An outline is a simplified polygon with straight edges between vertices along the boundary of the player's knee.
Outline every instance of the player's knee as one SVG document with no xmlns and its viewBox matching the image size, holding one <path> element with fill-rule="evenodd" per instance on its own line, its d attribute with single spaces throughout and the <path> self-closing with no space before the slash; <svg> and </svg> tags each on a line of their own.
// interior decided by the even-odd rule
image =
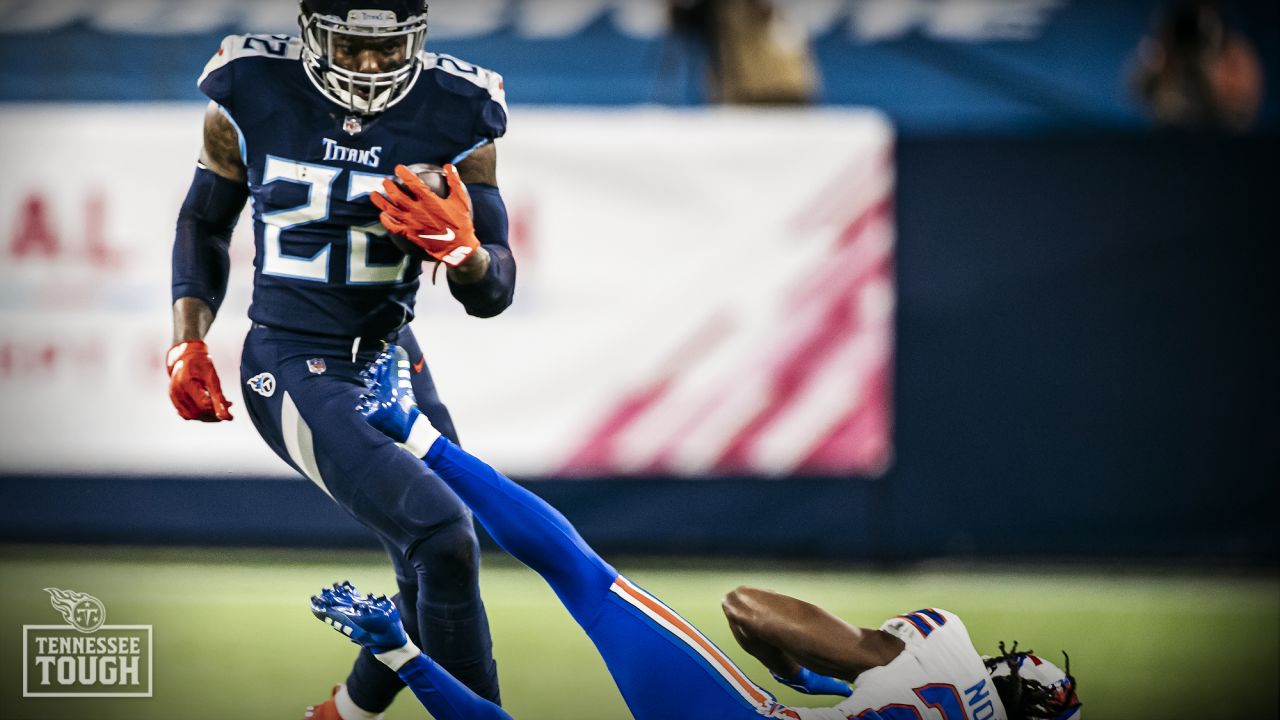
<svg viewBox="0 0 1280 720">
<path fill-rule="evenodd" d="M 433 530 L 413 545 L 406 554 L 420 576 L 430 576 L 436 582 L 447 582 L 451 579 L 458 582 L 469 583 L 477 575 L 479 547 L 470 516 L 462 516 Z"/>
</svg>

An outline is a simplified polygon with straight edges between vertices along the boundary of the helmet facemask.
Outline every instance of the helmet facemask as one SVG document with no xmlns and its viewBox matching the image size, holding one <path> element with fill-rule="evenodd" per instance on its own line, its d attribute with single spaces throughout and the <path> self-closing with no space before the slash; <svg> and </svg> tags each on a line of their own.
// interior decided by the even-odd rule
<svg viewBox="0 0 1280 720">
<path fill-rule="evenodd" d="M 1064 651 L 1065 670 L 1044 659 L 1036 656 L 1030 650 L 1019 651 L 1017 641 L 1009 651 L 1002 640 L 999 644 L 1000 655 L 991 657 L 984 656 L 984 663 L 1010 720 L 1029 718 L 1060 720 L 1081 720 L 1081 705 L 1077 691 L 1078 683 L 1070 671 L 1070 659 Z"/>
<path fill-rule="evenodd" d="M 424 45 L 428 19 L 425 13 L 400 20 L 390 10 L 352 10 L 345 19 L 332 15 L 308 13 L 304 4 L 301 17 L 303 48 L 302 58 L 306 72 L 318 89 L 334 102 L 359 115 L 371 115 L 383 112 L 405 96 L 422 68 L 418 55 Z M 382 64 L 377 72 L 366 72 L 351 69 L 362 53 L 372 53 Z"/>
</svg>

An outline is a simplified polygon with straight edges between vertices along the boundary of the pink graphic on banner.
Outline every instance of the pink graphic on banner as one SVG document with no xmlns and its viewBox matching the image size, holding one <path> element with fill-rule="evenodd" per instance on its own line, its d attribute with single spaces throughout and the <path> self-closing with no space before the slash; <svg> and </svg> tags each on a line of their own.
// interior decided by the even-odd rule
<svg viewBox="0 0 1280 720">
<path fill-rule="evenodd" d="M 735 329 L 720 321 L 700 329 L 644 383 L 603 414 L 562 468 L 564 474 L 804 474 L 879 476 L 892 458 L 891 386 L 893 281 L 893 229 L 889 183 L 868 202 L 848 204 L 841 220 L 839 198 L 851 195 L 846 183 L 858 173 L 844 172 L 812 207 L 804 229 L 826 222 L 841 228 L 818 268 L 798 274 L 788 290 L 779 321 L 745 351 L 727 358 L 712 351 L 719 345 L 732 344 Z M 874 158 L 879 173 L 892 173 L 885 157 Z M 699 371 L 715 379 L 695 385 L 690 379 Z M 708 362 L 716 372 L 706 373 Z"/>
</svg>

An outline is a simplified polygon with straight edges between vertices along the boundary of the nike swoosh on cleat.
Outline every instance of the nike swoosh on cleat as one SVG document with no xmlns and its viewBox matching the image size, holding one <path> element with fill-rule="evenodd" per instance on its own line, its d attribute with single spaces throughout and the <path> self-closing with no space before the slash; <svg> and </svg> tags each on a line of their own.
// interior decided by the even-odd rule
<svg viewBox="0 0 1280 720">
<path fill-rule="evenodd" d="M 455 239 L 456 235 L 452 228 L 448 228 L 446 233 L 440 235 L 420 234 L 417 236 L 421 239 L 432 241 L 442 241 L 447 242 Z"/>
<path fill-rule="evenodd" d="M 425 355 L 418 360 L 418 361 L 413 364 L 413 371 L 416 373 L 420 373 L 425 365 Z"/>
</svg>

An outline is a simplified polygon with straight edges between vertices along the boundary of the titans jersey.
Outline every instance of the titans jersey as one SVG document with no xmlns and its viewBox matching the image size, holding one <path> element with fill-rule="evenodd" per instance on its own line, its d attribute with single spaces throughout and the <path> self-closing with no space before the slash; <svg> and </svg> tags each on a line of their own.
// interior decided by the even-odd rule
<svg viewBox="0 0 1280 720">
<path fill-rule="evenodd" d="M 355 116 L 323 96 L 303 68 L 300 39 L 278 35 L 234 35 L 226 37 L 198 80 L 201 91 L 221 107 L 238 132 L 252 201 L 256 244 L 254 293 L 249 315 L 256 323 L 283 329 L 347 337 L 380 337 L 411 320 L 422 267 L 395 248 L 378 222 L 378 212 L 368 198 L 398 164 L 455 162 L 473 149 L 503 135 L 508 118 L 501 76 L 444 54 L 421 53 L 422 70 L 405 96 L 383 113 L 372 117 Z"/>
<path fill-rule="evenodd" d="M 1006 720 L 1006 713 L 980 656 L 974 648 L 964 625 L 955 614 L 939 609 L 923 609 L 887 620 L 880 628 L 903 641 L 905 647 L 901 654 L 888 664 L 862 673 L 855 682 L 851 696 L 832 709 L 793 709 L 802 720 Z"/>
</svg>

